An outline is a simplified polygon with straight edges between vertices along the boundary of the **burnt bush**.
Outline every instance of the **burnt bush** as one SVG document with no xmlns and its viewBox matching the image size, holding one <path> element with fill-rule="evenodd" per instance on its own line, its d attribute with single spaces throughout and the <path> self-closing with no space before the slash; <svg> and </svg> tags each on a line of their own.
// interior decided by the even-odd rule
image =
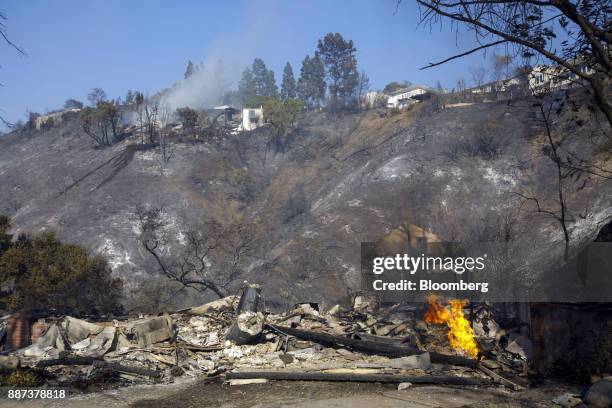
<svg viewBox="0 0 612 408">
<path fill-rule="evenodd" d="M 309 204 L 306 196 L 304 192 L 302 187 L 297 187 L 299 188 L 294 189 L 285 203 L 281 206 L 281 217 L 284 224 L 287 224 L 297 217 L 305 213 L 309 210 Z"/>
<path fill-rule="evenodd" d="M 507 138 L 496 132 L 496 126 L 492 125 L 486 125 L 481 129 L 475 130 L 471 135 L 460 137 L 450 142 L 447 146 L 445 154 L 451 160 L 455 161 L 462 157 L 475 158 L 479 158 L 483 160 L 492 160 L 502 155 L 508 144 Z"/>
<path fill-rule="evenodd" d="M 158 313 L 165 310 L 174 310 L 186 307 L 190 305 L 201 303 L 202 301 L 197 291 L 192 291 L 188 290 L 179 283 L 170 281 L 165 277 L 161 275 L 153 275 L 139 282 L 135 290 L 131 292 L 129 297 L 126 301 L 126 308 L 130 311 L 141 313 Z"/>
<path fill-rule="evenodd" d="M 249 203 L 254 199 L 256 192 L 256 186 L 255 181 L 250 173 L 243 170 L 236 170 L 232 175 L 232 184 L 236 189 L 236 193 L 230 195 L 234 198 L 245 203 Z"/>
<path fill-rule="evenodd" d="M 431 93 L 430 96 L 424 99 L 419 103 L 418 116 L 422 118 L 429 118 L 431 115 L 439 113 L 444 109 L 444 103 L 441 95 L 436 93 Z"/>
</svg>

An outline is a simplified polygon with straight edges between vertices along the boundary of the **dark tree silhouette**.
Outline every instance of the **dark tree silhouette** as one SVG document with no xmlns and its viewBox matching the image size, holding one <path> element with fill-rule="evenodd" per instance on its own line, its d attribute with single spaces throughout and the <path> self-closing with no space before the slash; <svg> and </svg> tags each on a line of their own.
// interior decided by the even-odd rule
<svg viewBox="0 0 612 408">
<path fill-rule="evenodd" d="M 0 11 L 0 35 L 7 44 L 14 49 L 20 54 L 25 56 L 26 54 L 24 50 L 13 42 L 10 39 L 8 35 L 8 29 L 6 24 L 7 18 L 4 12 Z M 0 121 L 6 126 L 10 128 L 13 124 L 7 120 L 0 114 Z M 2 83 L 0 83 L 0 86 L 2 86 Z"/>
</svg>

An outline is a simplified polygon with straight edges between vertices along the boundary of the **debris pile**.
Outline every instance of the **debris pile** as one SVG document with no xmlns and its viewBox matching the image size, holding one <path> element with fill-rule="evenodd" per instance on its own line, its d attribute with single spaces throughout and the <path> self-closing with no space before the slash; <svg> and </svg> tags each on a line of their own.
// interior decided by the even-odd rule
<svg viewBox="0 0 612 408">
<path fill-rule="evenodd" d="M 33 326 L 32 345 L 3 353 L 0 368 L 3 372 L 30 370 L 49 385 L 64 386 L 162 381 L 170 382 L 175 377 L 184 375 L 214 377 L 236 384 L 274 380 L 347 381 L 407 383 L 416 384 L 499 385 L 517 390 L 527 385 L 524 376 L 529 358 L 529 339 L 519 333 L 504 336 L 495 321 L 476 314 L 474 326 L 478 351 L 455 349 L 449 341 L 452 337 L 445 326 L 423 320 L 423 313 L 408 305 L 379 306 L 374 299 L 364 295 L 356 296 L 351 309 L 337 305 L 323 312 L 317 303 L 299 303 L 289 312 L 277 314 L 266 311 L 259 286 L 245 284 L 240 294 L 169 314 L 124 321 L 90 322 L 67 316 L 40 320 Z M 456 304 L 451 313 L 462 313 Z"/>
</svg>

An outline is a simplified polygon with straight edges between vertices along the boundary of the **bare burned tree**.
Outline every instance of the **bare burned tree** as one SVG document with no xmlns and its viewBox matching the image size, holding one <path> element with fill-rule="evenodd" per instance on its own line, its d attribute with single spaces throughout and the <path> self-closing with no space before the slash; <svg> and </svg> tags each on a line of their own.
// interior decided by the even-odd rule
<svg viewBox="0 0 612 408">
<path fill-rule="evenodd" d="M 90 104 L 90 106 L 94 108 L 98 107 L 101 103 L 106 101 L 107 97 L 106 93 L 102 88 L 96 87 L 88 94 L 87 98 Z"/>
<path fill-rule="evenodd" d="M 120 139 L 120 131 L 122 116 L 122 112 L 119 101 L 111 100 L 109 101 L 103 101 L 99 103 L 97 107 L 98 113 L 101 117 L 101 121 L 105 122 L 109 126 L 112 133 L 112 138 L 114 142 Z"/>
<path fill-rule="evenodd" d="M 162 274 L 172 281 L 177 282 L 187 288 L 191 288 L 200 292 L 211 291 L 221 298 L 229 295 L 228 286 L 244 272 L 245 260 L 253 253 L 255 241 L 255 233 L 250 224 L 235 222 L 227 226 L 222 225 L 216 221 L 211 220 L 200 226 L 188 230 L 184 233 L 185 239 L 180 252 L 175 256 L 168 255 L 168 247 L 171 242 L 162 208 L 154 208 L 146 210 L 142 208 L 137 208 L 136 215 L 140 231 L 140 240 L 144 248 L 153 258 Z"/>
<path fill-rule="evenodd" d="M 161 103 L 159 109 L 159 146 L 161 158 L 164 164 L 168 163 L 174 154 L 174 150 L 169 142 L 169 132 L 168 127 L 170 120 L 172 116 L 172 112 L 170 106 L 166 103 Z"/>
<path fill-rule="evenodd" d="M 148 138 L 148 143 L 154 146 L 157 133 L 158 119 L 160 103 L 158 98 L 145 98 L 143 104 L 144 122 L 145 128 L 145 132 Z"/>
<path fill-rule="evenodd" d="M 134 110 L 137 116 L 138 126 L 139 131 L 141 138 L 141 144 L 144 144 L 145 130 L 145 121 L 144 108 L 145 100 L 144 96 L 142 92 L 136 91 L 134 98 Z"/>
<path fill-rule="evenodd" d="M 101 147 L 110 146 L 112 142 L 112 138 L 110 136 L 111 127 L 106 119 L 105 115 L 101 114 L 100 110 L 89 107 L 85 107 L 80 112 L 80 122 L 82 131 L 95 142 L 96 146 Z"/>
<path fill-rule="evenodd" d="M 118 102 L 113 100 L 109 101 L 102 101 L 94 108 L 87 106 L 80 110 L 80 122 L 83 132 L 93 140 L 98 147 L 109 146 L 115 142 L 119 141 L 121 137 L 121 124 L 122 112 Z"/>
<path fill-rule="evenodd" d="M 465 102 L 466 96 L 466 83 L 464 78 L 462 77 L 457 80 L 457 85 L 456 83 L 458 93 L 461 93 L 462 97 L 462 98 Z"/>
<path fill-rule="evenodd" d="M 146 143 L 152 146 L 154 146 L 156 142 L 156 138 L 158 131 L 160 108 L 160 102 L 159 98 L 146 96 L 141 92 L 135 91 L 133 98 L 134 101 L 132 107 L 135 113 L 142 144 Z"/>
<path fill-rule="evenodd" d="M 533 97 L 533 105 L 539 113 L 538 118 L 543 130 L 546 142 L 543 152 L 555 164 L 556 180 L 556 189 L 557 191 L 555 203 L 549 206 L 541 202 L 537 195 L 534 191 L 523 191 L 515 192 L 515 194 L 526 202 L 532 203 L 535 207 L 536 212 L 552 218 L 558 223 L 563 233 L 565 245 L 565 259 L 567 260 L 569 256 L 570 235 L 568 224 L 576 219 L 569 212 L 567 197 L 567 190 L 573 177 L 577 182 L 581 175 L 576 170 L 566 168 L 564 164 L 563 154 L 561 150 L 563 142 L 563 138 L 555 136 L 553 128 L 554 116 L 559 112 L 557 108 L 562 100 L 548 97 L 544 94 L 539 94 L 535 93 Z M 584 184 L 578 188 L 584 188 Z"/>
<path fill-rule="evenodd" d="M 358 77 L 358 82 L 356 90 L 357 96 L 357 104 L 359 109 L 363 109 L 367 108 L 366 103 L 364 99 L 371 86 L 370 80 L 365 71 L 361 71 Z"/>
<path fill-rule="evenodd" d="M 470 74 L 472 78 L 474 85 L 474 86 L 478 87 L 482 86 L 486 77 L 487 72 L 486 68 L 482 66 L 477 66 L 479 67 L 473 67 L 469 69 Z"/>
<path fill-rule="evenodd" d="M 421 69 L 430 68 L 481 50 L 506 44 L 508 50 L 528 60 L 537 56 L 545 58 L 574 74 L 586 84 L 592 93 L 595 105 L 602 111 L 610 125 L 612 125 L 612 107 L 609 89 L 612 67 L 610 48 L 612 37 L 611 5 L 609 0 L 424 0 L 416 0 L 421 9 L 419 24 L 430 27 L 435 24 L 440 24 L 445 20 L 457 23 L 454 27 L 464 26 L 474 33 L 479 45 L 469 50 L 447 58 L 438 62 L 430 63 Z M 554 42 L 558 30 L 564 30 L 568 39 L 557 46 Z M 583 65 L 587 66 L 593 71 L 584 71 Z M 398 0 L 398 7 L 402 1 Z"/>
</svg>

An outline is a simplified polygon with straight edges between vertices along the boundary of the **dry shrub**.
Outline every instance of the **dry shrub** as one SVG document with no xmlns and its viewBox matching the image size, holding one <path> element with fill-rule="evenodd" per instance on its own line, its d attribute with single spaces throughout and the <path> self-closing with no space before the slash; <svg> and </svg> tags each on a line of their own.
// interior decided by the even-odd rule
<svg viewBox="0 0 612 408">
<path fill-rule="evenodd" d="M 307 199 L 302 187 L 298 186 L 293 190 L 288 199 L 281 208 L 281 217 L 284 224 L 287 224 L 297 217 L 307 212 L 310 206 Z"/>
<path fill-rule="evenodd" d="M 446 150 L 446 156 L 453 161 L 460 159 L 461 157 L 474 158 L 479 158 L 483 160 L 493 160 L 502 155 L 508 144 L 507 137 L 498 132 L 498 125 L 490 123 L 486 123 L 482 127 L 475 129 L 469 136 L 462 136 L 449 143 Z"/>
</svg>

